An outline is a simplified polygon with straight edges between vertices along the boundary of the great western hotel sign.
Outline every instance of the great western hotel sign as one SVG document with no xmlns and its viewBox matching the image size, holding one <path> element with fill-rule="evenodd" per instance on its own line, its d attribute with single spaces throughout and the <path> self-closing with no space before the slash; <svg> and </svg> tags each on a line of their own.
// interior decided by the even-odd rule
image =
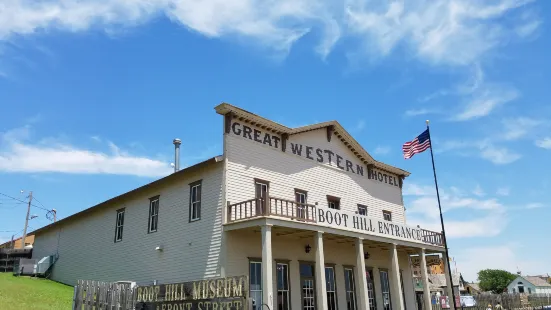
<svg viewBox="0 0 551 310">
<path fill-rule="evenodd" d="M 182 283 L 166 284 L 147 286 L 141 286 L 137 287 L 136 310 L 233 310 L 248 310 L 247 295 L 248 290 L 247 286 L 248 282 L 246 275 L 245 276 L 233 277 L 212 279 Z"/>
<path fill-rule="evenodd" d="M 229 132 L 233 134 L 276 149 L 282 149 L 284 152 L 289 153 L 323 164 L 327 164 L 348 172 L 362 176 L 366 175 L 370 179 L 401 188 L 401 181 L 398 176 L 375 170 L 360 164 L 356 164 L 343 156 L 334 150 L 296 143 L 290 142 L 289 148 L 286 147 L 286 139 L 281 137 L 238 122 L 232 122 Z"/>
<path fill-rule="evenodd" d="M 317 224 L 323 226 L 357 232 L 378 236 L 409 241 L 435 244 L 435 240 L 425 240 L 422 229 L 417 227 L 411 227 L 394 223 L 357 214 L 347 211 L 318 207 L 316 216 Z"/>
</svg>

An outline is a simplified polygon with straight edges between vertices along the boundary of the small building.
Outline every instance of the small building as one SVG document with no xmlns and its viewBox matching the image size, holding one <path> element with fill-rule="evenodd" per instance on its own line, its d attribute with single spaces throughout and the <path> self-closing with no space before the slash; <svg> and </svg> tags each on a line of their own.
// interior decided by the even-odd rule
<svg viewBox="0 0 551 310">
<path fill-rule="evenodd" d="M 507 287 L 507 291 L 513 294 L 517 293 L 526 294 L 551 294 L 551 284 L 547 282 L 539 276 L 521 276 L 519 275 L 516 279 L 511 282 Z"/>
<path fill-rule="evenodd" d="M 465 288 L 468 294 L 471 295 L 478 295 L 482 293 L 482 291 L 479 286 L 479 283 L 466 283 L 465 286 Z"/>
<path fill-rule="evenodd" d="M 14 239 L 12 242 L 11 240 L 2 244 L 0 244 L 0 249 L 18 249 L 22 248 L 21 243 L 22 237 L 18 237 L 20 238 Z M 25 247 L 33 246 L 35 237 L 34 235 L 27 235 L 25 239 Z"/>
</svg>

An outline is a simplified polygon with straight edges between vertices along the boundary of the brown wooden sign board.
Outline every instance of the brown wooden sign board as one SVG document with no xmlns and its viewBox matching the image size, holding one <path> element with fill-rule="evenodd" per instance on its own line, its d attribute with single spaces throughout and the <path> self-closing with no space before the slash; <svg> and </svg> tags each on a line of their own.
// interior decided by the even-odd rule
<svg viewBox="0 0 551 310">
<path fill-rule="evenodd" d="M 210 279 L 189 282 L 143 286 L 139 286 L 135 289 L 136 293 L 136 297 L 135 310 L 153 310 L 244 310 L 248 309 L 247 299 L 248 287 L 248 278 L 244 276 Z"/>
</svg>

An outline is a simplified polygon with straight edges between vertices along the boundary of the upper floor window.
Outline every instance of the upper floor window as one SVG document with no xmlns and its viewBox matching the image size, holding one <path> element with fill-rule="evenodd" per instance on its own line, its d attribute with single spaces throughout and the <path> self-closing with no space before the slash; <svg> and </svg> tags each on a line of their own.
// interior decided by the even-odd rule
<svg viewBox="0 0 551 310">
<path fill-rule="evenodd" d="M 262 180 L 258 179 L 255 179 L 255 198 L 260 199 L 265 199 L 268 197 L 269 189 L 269 182 L 267 181 Z"/>
<path fill-rule="evenodd" d="M 159 204 L 159 196 L 154 197 L 150 198 L 149 210 L 148 231 L 149 233 L 156 232 L 158 228 L 158 224 Z"/>
<path fill-rule="evenodd" d="M 192 221 L 199 220 L 201 217 L 201 195 L 202 181 L 200 180 L 190 184 L 190 193 L 189 216 L 189 220 Z"/>
<path fill-rule="evenodd" d="M 384 220 L 388 221 L 392 221 L 392 213 L 389 211 L 384 211 L 383 209 L 383 216 Z"/>
<path fill-rule="evenodd" d="M 328 208 L 335 209 L 340 209 L 340 198 L 328 195 L 327 196 L 328 204 Z"/>
<path fill-rule="evenodd" d="M 115 240 L 113 241 L 117 242 L 122 241 L 123 234 L 124 218 L 125 209 L 124 208 L 122 209 L 117 210 L 116 217 L 116 221 Z"/>
<path fill-rule="evenodd" d="M 307 192 L 303 190 L 297 189 L 295 189 L 295 199 L 297 203 L 306 204 L 307 202 Z"/>
<path fill-rule="evenodd" d="M 358 205 L 358 214 L 365 216 L 367 216 L 367 206 L 359 204 Z"/>
</svg>

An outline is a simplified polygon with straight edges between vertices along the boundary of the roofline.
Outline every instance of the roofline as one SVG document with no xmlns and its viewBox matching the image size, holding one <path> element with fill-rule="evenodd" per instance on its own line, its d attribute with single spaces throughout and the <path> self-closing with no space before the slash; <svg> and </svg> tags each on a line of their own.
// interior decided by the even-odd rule
<svg viewBox="0 0 551 310">
<path fill-rule="evenodd" d="M 54 223 L 44 226 L 29 233 L 29 235 L 35 235 L 43 231 L 66 222 L 71 219 L 74 219 L 80 216 L 88 213 L 92 211 L 108 205 L 132 195 L 142 192 L 150 188 L 164 183 L 175 179 L 179 177 L 183 174 L 185 174 L 196 169 L 205 167 L 219 162 L 223 160 L 223 156 L 219 155 L 193 165 L 170 174 L 164 177 L 151 182 L 122 194 L 114 197 L 105 201 L 83 210 L 73 214 L 65 218 L 59 220 Z"/>
<path fill-rule="evenodd" d="M 540 277 L 538 276 L 527 276 L 517 275 L 517 278 L 509 283 L 509 285 L 515 281 L 519 277 L 520 277 L 529 283 L 536 287 L 544 287 L 548 288 L 550 286 L 544 285 L 546 286 L 540 285 L 538 285 L 532 282 L 525 277 Z M 544 281 L 546 280 L 541 279 Z M 549 284 L 550 285 L 551 287 L 551 284 Z M 548 283 L 547 281 L 546 283 Z"/>
<path fill-rule="evenodd" d="M 367 165 L 373 165 L 375 168 L 393 173 L 400 176 L 406 177 L 410 175 L 410 172 L 397 167 L 392 166 L 376 160 L 349 134 L 339 122 L 334 120 L 295 128 L 290 128 L 230 104 L 224 102 L 215 107 L 215 109 L 218 114 L 225 115 L 229 113 L 233 114 L 235 118 L 247 120 L 253 125 L 257 125 L 266 130 L 279 134 L 284 134 L 291 135 L 314 130 L 330 127 L 335 128 L 334 132 L 349 149 Z"/>
</svg>

